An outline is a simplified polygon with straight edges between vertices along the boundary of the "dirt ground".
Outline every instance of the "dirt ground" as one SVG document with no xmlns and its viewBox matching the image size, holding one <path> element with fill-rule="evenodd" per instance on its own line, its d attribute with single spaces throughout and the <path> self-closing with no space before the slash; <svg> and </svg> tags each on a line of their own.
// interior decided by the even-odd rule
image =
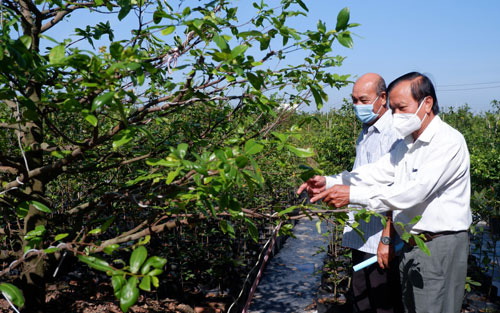
<svg viewBox="0 0 500 313">
<path fill-rule="evenodd" d="M 76 313 L 121 313 L 118 300 L 114 297 L 112 288 L 109 282 L 100 282 L 93 280 L 85 280 L 81 281 L 73 280 L 66 282 L 60 282 L 48 285 L 46 299 L 46 307 L 44 312 L 51 313 L 63 313 L 67 312 Z M 215 296 L 211 302 L 209 297 L 206 301 L 198 306 L 182 304 L 175 300 L 167 298 L 163 299 L 155 299 L 156 293 L 152 293 L 140 295 L 137 303 L 129 309 L 129 312 L 134 313 L 178 312 L 183 313 L 217 313 L 224 312 L 226 304 L 219 301 Z M 0 312 L 14 312 L 5 299 L 0 299 Z"/>
</svg>

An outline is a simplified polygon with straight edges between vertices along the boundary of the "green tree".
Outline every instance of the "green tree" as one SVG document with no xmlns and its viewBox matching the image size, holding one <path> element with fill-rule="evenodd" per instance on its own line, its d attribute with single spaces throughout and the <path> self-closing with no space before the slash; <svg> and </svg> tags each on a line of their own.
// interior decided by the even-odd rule
<svg viewBox="0 0 500 313">
<path fill-rule="evenodd" d="M 181 216 L 199 216 L 216 221 L 228 236 L 234 234 L 234 224 L 243 225 L 252 237 L 257 237 L 255 223 L 243 209 L 238 192 L 251 193 L 265 185 L 262 172 L 256 160 L 260 153 L 281 145 L 301 158 L 310 155 L 270 133 L 287 115 L 278 109 L 281 103 L 310 105 L 313 101 L 319 109 L 327 98 L 324 86 L 339 88 L 347 84 L 347 77 L 332 73 L 329 69 L 341 65 L 342 58 L 332 54 L 332 44 L 336 42 L 348 47 L 353 46 L 349 30 L 357 24 L 349 24 L 349 9 L 343 9 L 338 15 L 335 29 L 329 30 L 321 20 L 315 30 L 300 31 L 290 27 L 290 19 L 306 15 L 308 10 L 302 0 L 284 0 L 271 7 L 262 1 L 253 4 L 252 18 L 238 20 L 238 5 L 226 0 L 200 1 L 191 7 L 184 1 L 95 0 L 91 1 L 3 0 L 0 39 L 0 117 L 1 227 L 3 264 L 11 264 L 0 272 L 3 279 L 15 280 L 24 293 L 28 312 L 43 311 L 47 269 L 67 252 L 78 256 L 79 260 L 109 275 L 124 312 L 136 301 L 140 289 L 148 291 L 157 283 L 166 259 L 149 255 L 145 247 L 151 234 L 165 231 L 189 222 Z M 90 13 L 102 16 L 94 25 L 73 25 L 76 38 L 49 38 L 46 32 L 63 21 L 70 23 L 76 15 Z M 111 13 L 121 21 L 134 12 L 137 25 L 126 40 L 114 41 L 114 31 L 107 21 Z M 1 287 L 19 307 L 24 304 L 15 286 L 5 283 Z M 129 251 L 129 261 L 119 266 L 110 261 L 117 251 Z M 288 66 L 285 60 L 295 51 L 304 51 L 304 61 Z M 90 44 L 88 51 L 76 43 L 83 40 Z M 97 40 L 106 42 L 104 47 L 93 48 Z"/>
</svg>

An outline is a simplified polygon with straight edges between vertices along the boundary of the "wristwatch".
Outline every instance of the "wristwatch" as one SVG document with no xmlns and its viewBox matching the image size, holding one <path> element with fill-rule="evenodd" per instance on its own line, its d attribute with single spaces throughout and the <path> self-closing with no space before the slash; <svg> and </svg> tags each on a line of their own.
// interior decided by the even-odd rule
<svg viewBox="0 0 500 313">
<path fill-rule="evenodd" d="M 386 245 L 390 245 L 392 241 L 391 237 L 387 236 L 382 236 L 380 241 L 384 244 Z"/>
</svg>

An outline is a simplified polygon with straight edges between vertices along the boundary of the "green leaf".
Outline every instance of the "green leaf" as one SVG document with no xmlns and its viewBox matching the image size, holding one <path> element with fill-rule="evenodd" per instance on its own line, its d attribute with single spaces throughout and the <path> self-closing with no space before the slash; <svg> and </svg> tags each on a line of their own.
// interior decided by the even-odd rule
<svg viewBox="0 0 500 313">
<path fill-rule="evenodd" d="M 117 217 L 114 215 L 112 216 L 106 220 L 102 226 L 101 225 L 102 232 L 105 232 L 110 226 L 115 219 Z"/>
<path fill-rule="evenodd" d="M 114 292 L 115 297 L 119 299 L 121 295 L 121 291 L 126 282 L 125 278 L 121 275 L 115 275 L 113 276 L 112 277 L 112 284 Z"/>
<path fill-rule="evenodd" d="M 113 270 L 106 261 L 94 256 L 78 255 L 78 259 L 82 262 L 85 263 L 92 268 L 102 271 L 106 272 L 107 271 Z"/>
<path fill-rule="evenodd" d="M 119 10 L 118 18 L 120 21 L 127 16 L 131 9 L 132 8 L 130 4 L 128 3 L 121 7 L 120 12 Z"/>
<path fill-rule="evenodd" d="M 138 83 L 141 87 L 144 83 L 145 79 L 145 75 L 143 70 L 141 69 L 139 69 L 136 71 Z"/>
<path fill-rule="evenodd" d="M 276 132 L 272 132 L 272 135 L 279 139 L 282 143 L 286 142 L 288 138 L 288 136 L 284 134 Z"/>
<path fill-rule="evenodd" d="M 171 25 L 167 27 L 162 30 L 161 33 L 162 35 L 166 36 L 170 34 L 175 31 L 175 28 L 177 28 L 173 25 Z"/>
<path fill-rule="evenodd" d="M 156 11 L 153 14 L 153 20 L 154 24 L 158 24 L 160 23 L 162 19 L 164 14 L 166 14 L 162 9 L 158 7 Z"/>
<path fill-rule="evenodd" d="M 165 182 L 167 185 L 171 184 L 174 180 L 179 174 L 182 168 L 180 167 L 178 167 L 175 171 L 171 171 L 167 176 L 167 178 Z"/>
<path fill-rule="evenodd" d="M 430 251 L 423 240 L 419 237 L 414 235 L 413 237 L 415 241 L 415 242 L 421 250 L 429 256 L 430 256 Z"/>
<path fill-rule="evenodd" d="M 264 146 L 262 145 L 257 143 L 254 139 L 249 139 L 245 144 L 245 154 L 250 155 L 256 154 L 263 150 Z"/>
<path fill-rule="evenodd" d="M 152 283 L 155 288 L 158 288 L 159 286 L 159 278 L 155 276 L 152 276 Z"/>
<path fill-rule="evenodd" d="M 25 241 L 26 240 L 36 239 L 38 237 L 43 237 L 46 231 L 46 229 L 44 225 L 37 225 L 34 230 L 29 231 L 24 237 Z"/>
<path fill-rule="evenodd" d="M 112 142 L 113 149 L 116 149 L 125 144 L 131 141 L 135 136 L 136 132 L 136 128 L 134 127 L 130 127 L 115 135 L 113 138 L 113 144 Z"/>
<path fill-rule="evenodd" d="M 130 267 L 130 271 L 135 274 L 137 273 L 146 259 L 147 257 L 147 249 L 143 246 L 138 246 L 133 252 L 130 257 L 130 262 L 129 260 Z"/>
<path fill-rule="evenodd" d="M 248 48 L 248 46 L 246 45 L 239 45 L 232 49 L 231 54 L 233 58 L 234 58 L 244 53 Z"/>
<path fill-rule="evenodd" d="M 283 210 L 279 211 L 278 216 L 282 216 L 291 212 L 300 207 L 301 206 L 291 206 Z"/>
<path fill-rule="evenodd" d="M 321 229 L 321 225 L 322 221 L 320 220 L 318 220 L 315 225 L 317 230 L 318 234 L 321 234 L 322 233 Z"/>
<path fill-rule="evenodd" d="M 87 233 L 90 235 L 96 234 L 100 234 L 101 232 L 101 228 L 96 228 L 91 230 Z"/>
<path fill-rule="evenodd" d="M 255 242 L 258 242 L 259 234 L 258 230 L 254 223 L 250 220 L 249 219 L 245 219 L 245 222 L 251 237 Z"/>
<path fill-rule="evenodd" d="M 349 9 L 348 7 L 344 7 L 338 14 L 337 19 L 336 30 L 337 32 L 343 30 L 347 28 L 348 23 L 350 15 Z"/>
<path fill-rule="evenodd" d="M 248 157 L 244 156 L 238 156 L 236 159 L 236 164 L 239 168 L 243 168 L 247 165 L 249 160 Z"/>
<path fill-rule="evenodd" d="M 314 150 L 311 148 L 303 149 L 305 148 L 298 148 L 291 145 L 286 145 L 287 148 L 293 153 L 297 156 L 301 158 L 305 158 L 314 156 L 315 154 Z"/>
<path fill-rule="evenodd" d="M 316 175 L 318 175 L 317 174 L 316 170 L 312 169 L 314 170 L 307 170 L 301 173 L 300 176 L 300 177 L 304 182 Z"/>
<path fill-rule="evenodd" d="M 150 271 L 147 275 L 152 277 L 160 275 L 163 273 L 163 270 L 159 269 L 154 269 Z"/>
<path fill-rule="evenodd" d="M 144 264 L 141 269 L 141 274 L 144 275 L 145 275 L 150 272 L 151 267 L 153 267 L 156 269 L 162 269 L 165 264 L 166 264 L 167 260 L 164 258 L 163 258 L 156 256 L 150 256 L 152 257 L 148 258 Z"/>
<path fill-rule="evenodd" d="M 55 236 L 54 241 L 58 241 L 63 239 L 67 237 L 70 234 L 66 233 L 61 233 L 63 234 L 59 234 Z"/>
<path fill-rule="evenodd" d="M 41 211 L 47 213 L 52 213 L 52 210 L 48 208 L 45 204 L 44 204 L 34 200 L 29 202 L 39 211 Z"/>
<path fill-rule="evenodd" d="M 124 286 L 121 291 L 120 298 L 120 308 L 121 308 L 123 312 L 127 312 L 130 307 L 135 304 L 137 300 L 139 295 L 139 291 L 137 287 L 138 279 L 133 276 L 129 278 L 127 282 Z"/>
<path fill-rule="evenodd" d="M 57 247 L 54 247 L 50 248 L 44 249 L 44 253 L 49 254 L 57 252 L 59 249 Z"/>
<path fill-rule="evenodd" d="M 117 60 L 121 59 L 122 53 L 124 49 L 122 45 L 118 42 L 112 42 L 110 46 L 110 52 L 111 56 Z"/>
<path fill-rule="evenodd" d="M 60 150 L 62 151 L 55 150 L 50 153 L 50 155 L 55 157 L 61 159 L 71 154 L 71 151 L 69 150 Z"/>
<path fill-rule="evenodd" d="M 24 305 L 25 300 L 23 295 L 20 289 L 18 289 L 15 285 L 8 283 L 2 282 L 4 283 L 0 283 L 0 291 L 4 297 L 8 298 L 18 309 L 21 309 Z"/>
<path fill-rule="evenodd" d="M 16 208 L 16 213 L 19 218 L 25 218 L 27 215 L 29 211 L 29 203 L 25 201 L 25 202 L 20 203 Z"/>
<path fill-rule="evenodd" d="M 254 30 L 250 31 L 247 31 L 238 33 L 237 36 L 241 38 L 246 38 L 251 36 L 255 37 L 259 37 L 262 36 L 262 33 L 258 31 Z"/>
<path fill-rule="evenodd" d="M 113 91 L 112 91 L 100 95 L 94 99 L 92 105 L 91 110 L 92 112 L 99 108 L 103 107 L 102 106 L 110 104 L 114 96 L 115 92 Z"/>
<path fill-rule="evenodd" d="M 177 158 L 176 160 L 175 156 L 169 156 L 165 159 L 159 159 L 161 160 L 152 159 L 148 159 L 146 162 L 147 165 L 154 166 L 176 167 L 178 167 L 181 163 Z"/>
<path fill-rule="evenodd" d="M 325 23 L 320 20 L 319 20 L 317 24 L 317 28 L 319 32 L 324 33 L 326 32 L 326 27 Z"/>
<path fill-rule="evenodd" d="M 63 45 L 59 45 L 52 48 L 49 54 L 49 60 L 50 64 L 56 64 L 61 63 L 65 56 L 65 46 Z"/>
<path fill-rule="evenodd" d="M 184 143 L 182 143 L 177 146 L 177 150 L 180 158 L 183 159 L 184 159 L 185 156 L 188 148 L 189 147 L 188 144 Z"/>
<path fill-rule="evenodd" d="M 96 127 L 98 122 L 98 120 L 96 116 L 91 114 L 87 114 L 85 117 L 85 120 L 91 124 L 92 126 Z"/>
<path fill-rule="evenodd" d="M 22 35 L 19 39 L 27 49 L 30 49 L 32 43 L 32 39 L 31 36 L 25 35 L 23 37 Z"/>
<path fill-rule="evenodd" d="M 401 235 L 401 239 L 405 242 L 408 242 L 411 237 L 411 234 L 407 232 L 405 232 Z"/>
<path fill-rule="evenodd" d="M 353 48 L 353 41 L 349 33 L 341 33 L 339 34 L 338 34 L 337 38 L 339 42 L 339 43 L 348 48 Z"/>
<path fill-rule="evenodd" d="M 264 83 L 262 78 L 260 76 L 256 76 L 256 75 L 250 72 L 249 71 L 246 75 L 247 78 L 251 84 L 256 90 L 260 90 L 261 87 L 263 83 Z"/>
<path fill-rule="evenodd" d="M 107 246 L 102 250 L 106 253 L 106 254 L 111 255 L 115 250 L 119 248 L 119 245 L 117 244 L 112 244 Z"/>
<path fill-rule="evenodd" d="M 409 223 L 410 224 L 415 224 L 423 217 L 420 215 L 418 215 L 414 217 Z"/>
<path fill-rule="evenodd" d="M 204 23 L 204 21 L 200 19 L 196 19 L 194 20 L 193 21 L 193 25 L 196 29 L 200 29 L 200 28 Z"/>
<path fill-rule="evenodd" d="M 143 277 L 140 284 L 139 283 L 139 288 L 145 291 L 151 291 L 151 276 L 147 276 Z"/>
<path fill-rule="evenodd" d="M 314 86 L 311 86 L 311 91 L 315 100 L 318 110 L 322 108 L 323 104 L 323 100 L 319 91 L 315 88 L 318 88 Z"/>
<path fill-rule="evenodd" d="M 307 7 L 304 3 L 303 1 L 299 0 L 297 0 L 297 2 L 306 12 L 310 12 L 309 11 Z"/>
<path fill-rule="evenodd" d="M 223 51 L 228 50 L 228 46 L 226 41 L 223 37 L 218 35 L 219 34 L 215 34 L 213 37 L 213 40 L 222 52 Z"/>
<path fill-rule="evenodd" d="M 233 227 L 231 223 L 225 220 L 221 220 L 220 223 L 221 230 L 222 230 L 224 234 L 228 233 L 232 238 L 235 238 L 235 232 Z"/>
</svg>

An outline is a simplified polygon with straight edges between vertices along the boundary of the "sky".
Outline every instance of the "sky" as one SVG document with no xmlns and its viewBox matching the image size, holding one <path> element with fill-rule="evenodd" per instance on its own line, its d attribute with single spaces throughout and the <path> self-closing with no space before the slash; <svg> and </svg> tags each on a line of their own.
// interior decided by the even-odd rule
<svg viewBox="0 0 500 313">
<path fill-rule="evenodd" d="M 341 67 L 331 70 L 339 74 L 351 74 L 352 80 L 368 72 L 376 72 L 385 78 L 387 84 L 401 75 L 413 71 L 419 71 L 429 76 L 437 88 L 437 97 L 441 108 L 458 107 L 467 104 L 473 112 L 482 112 L 492 109 L 491 100 L 500 100 L 500 1 L 496 0 L 467 1 L 463 0 L 427 0 L 411 1 L 393 0 L 377 1 L 355 0 L 303 0 L 309 8 L 308 17 L 295 17 L 289 25 L 299 30 L 315 29 L 318 19 L 326 22 L 327 29 L 334 29 L 338 12 L 345 7 L 350 8 L 350 22 L 362 25 L 353 29 L 354 46 L 351 50 L 335 42 L 333 46 L 334 54 L 346 57 Z M 99 15 L 94 13 L 91 17 L 79 15 L 77 24 L 74 19 L 54 27 L 47 35 L 55 37 L 61 37 L 74 32 L 75 27 L 83 28 L 88 24 L 92 24 L 92 18 Z M 321 111 L 325 112 L 340 107 L 344 97 L 350 99 L 351 85 L 340 90 L 334 89 L 327 90 L 330 98 Z M 116 25 L 109 14 L 116 39 L 130 38 L 130 30 Z M 251 6 L 252 0 L 237 0 L 242 20 L 246 20 L 245 12 L 255 12 Z M 124 21 L 130 20 L 129 25 L 135 28 L 137 23 L 132 13 Z M 199 5 L 197 0 L 186 0 L 187 5 Z M 273 0 L 265 2 L 272 6 L 280 2 Z M 294 62 L 293 56 L 288 62 Z"/>
<path fill-rule="evenodd" d="M 320 1 L 315 0 L 306 2 L 310 12 L 307 20 L 324 20 L 327 24 L 327 29 L 335 27 L 337 13 L 344 7 L 349 7 L 351 15 L 350 22 L 361 23 L 359 27 L 353 29 L 354 48 L 350 49 L 334 44 L 335 53 L 346 57 L 342 67 L 338 69 L 340 74 L 350 74 L 358 77 L 367 72 L 376 72 L 383 76 L 387 83 L 408 72 L 415 71 L 421 72 L 429 76 L 437 88 L 437 97 L 441 107 L 458 107 L 468 104 L 473 112 L 479 112 L 492 109 L 491 100 L 500 100 L 500 1 L 493 0 L 473 1 L 458 0 L 452 1 L 448 0 L 432 1 L 428 0 L 410 1 L 364 1 L 360 0 L 342 1 Z M 339 105 L 344 97 L 350 97 L 352 85 L 339 91 L 333 90 L 329 92 L 330 98 L 323 111 Z"/>
</svg>

